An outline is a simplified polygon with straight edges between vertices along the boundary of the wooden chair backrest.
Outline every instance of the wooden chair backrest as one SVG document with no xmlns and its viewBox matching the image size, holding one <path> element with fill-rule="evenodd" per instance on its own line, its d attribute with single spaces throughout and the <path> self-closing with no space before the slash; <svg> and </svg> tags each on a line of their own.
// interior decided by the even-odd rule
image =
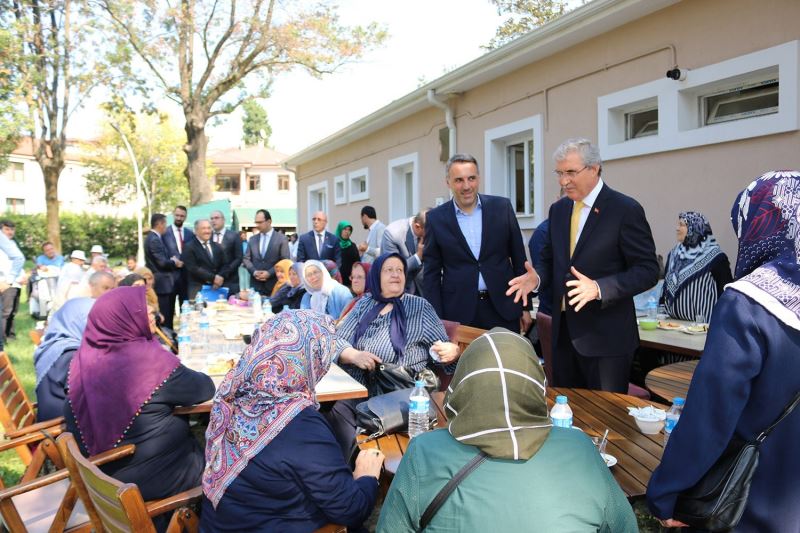
<svg viewBox="0 0 800 533">
<path fill-rule="evenodd" d="M 82 455 L 72 434 L 64 433 L 58 438 L 57 443 L 71 478 L 84 505 L 96 532 L 132 532 L 155 533 L 153 522 L 149 516 L 143 499 L 137 486 L 133 484 L 123 483 L 105 474 Z"/>
<path fill-rule="evenodd" d="M 23 428 L 35 423 L 35 415 L 33 405 L 29 399 L 14 369 L 7 353 L 0 351 L 0 401 L 0 423 L 7 432 Z M 26 467 L 31 462 L 31 455 L 27 448 L 21 447 L 16 449 Z"/>
<path fill-rule="evenodd" d="M 459 325 L 456 329 L 455 334 L 452 340 L 454 343 L 458 344 L 462 353 L 469 345 L 473 341 L 487 331 L 487 330 L 464 325 Z"/>
</svg>

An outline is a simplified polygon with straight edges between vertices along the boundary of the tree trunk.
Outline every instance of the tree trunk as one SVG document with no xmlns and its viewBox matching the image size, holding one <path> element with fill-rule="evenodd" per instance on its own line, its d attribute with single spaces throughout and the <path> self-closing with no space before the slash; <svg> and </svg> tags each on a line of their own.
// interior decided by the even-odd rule
<svg viewBox="0 0 800 533">
<path fill-rule="evenodd" d="M 190 205 L 196 205 L 208 202 L 212 200 L 211 180 L 206 176 L 206 155 L 208 140 L 205 131 L 206 116 L 199 112 L 186 113 L 185 129 L 187 136 L 187 144 L 183 146 L 187 157 L 187 165 L 183 173 L 187 177 L 190 193 Z"/>
<path fill-rule="evenodd" d="M 53 164 L 43 165 L 42 166 L 45 184 L 47 230 L 48 240 L 52 242 L 57 250 L 64 253 L 61 244 L 59 214 L 58 187 L 58 181 L 63 165 Z"/>
</svg>

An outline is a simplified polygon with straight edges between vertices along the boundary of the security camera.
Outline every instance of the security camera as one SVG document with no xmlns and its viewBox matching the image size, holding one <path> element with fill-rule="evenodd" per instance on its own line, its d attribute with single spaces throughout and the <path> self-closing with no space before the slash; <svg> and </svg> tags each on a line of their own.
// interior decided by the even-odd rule
<svg viewBox="0 0 800 533">
<path fill-rule="evenodd" d="M 688 73 L 687 69 L 682 70 L 676 67 L 666 72 L 666 77 L 673 80 L 678 81 L 685 81 Z"/>
</svg>

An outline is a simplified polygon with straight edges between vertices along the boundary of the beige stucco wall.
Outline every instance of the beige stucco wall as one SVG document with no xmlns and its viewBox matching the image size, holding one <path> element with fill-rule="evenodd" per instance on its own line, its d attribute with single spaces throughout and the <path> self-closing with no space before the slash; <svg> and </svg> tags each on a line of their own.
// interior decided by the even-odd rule
<svg viewBox="0 0 800 533">
<path fill-rule="evenodd" d="M 473 153 L 481 163 L 485 160 L 484 131 L 530 116 L 541 114 L 545 121 L 543 136 L 544 196 L 550 203 L 557 191 L 550 154 L 564 138 L 578 136 L 598 139 L 597 99 L 601 96 L 661 78 L 674 61 L 668 45 L 674 46 L 679 67 L 694 69 L 800 38 L 800 2 L 793 0 L 687 0 L 561 52 L 462 94 L 456 101 L 459 152 Z M 734 196 L 755 176 L 774 168 L 800 168 L 800 132 L 793 132 L 609 161 L 604 167 L 604 177 L 609 185 L 638 199 L 645 209 L 660 253 L 665 255 L 674 244 L 674 226 L 678 211 L 697 210 L 706 214 L 725 252 L 735 261 L 736 242 L 728 219 Z M 332 182 L 329 186 L 330 226 L 343 217 L 357 224 L 360 207 L 373 204 L 385 221 L 388 204 L 386 178 L 388 160 L 411 152 L 419 152 L 422 179 L 420 206 L 431 205 L 435 197 L 447 195 L 443 177 L 444 164 L 439 161 L 438 129 L 444 126 L 443 111 L 431 108 L 298 168 L 299 202 L 299 227 L 308 228 L 306 185 L 366 166 L 370 167 L 370 201 L 334 206 Z M 354 239 L 360 240 L 366 233 L 357 228 Z"/>
</svg>

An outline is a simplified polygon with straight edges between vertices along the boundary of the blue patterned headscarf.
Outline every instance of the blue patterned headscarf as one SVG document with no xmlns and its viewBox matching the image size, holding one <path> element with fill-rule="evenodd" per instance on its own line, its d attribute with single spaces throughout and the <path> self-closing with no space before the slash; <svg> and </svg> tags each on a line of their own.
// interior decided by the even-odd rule
<svg viewBox="0 0 800 533">
<path fill-rule="evenodd" d="M 228 372 L 214 396 L 206 437 L 205 466 L 202 478 L 203 491 L 215 508 L 229 486 L 253 458 L 279 434 L 301 411 L 310 406 L 317 406 L 315 387 L 328 371 L 337 338 L 332 318 L 307 310 L 289 310 L 280 313 L 264 323 L 255 331 L 253 339 L 235 368 Z"/>
<path fill-rule="evenodd" d="M 668 308 L 672 306 L 683 288 L 687 286 L 687 282 L 708 271 L 717 257 L 722 254 L 722 250 L 713 236 L 709 222 L 700 212 L 689 211 L 680 213 L 678 218 L 687 225 L 687 233 L 683 241 L 674 247 L 669 255 L 666 270 L 667 274 L 664 285 L 664 296 L 667 302 Z"/>
<path fill-rule="evenodd" d="M 731 214 L 733 226 L 739 240 L 739 248 L 734 278 L 738 280 L 730 287 L 748 295 L 760 303 L 777 318 L 792 328 L 800 330 L 800 244 L 800 174 L 796 171 L 772 171 L 762 175 L 741 192 L 734 203 Z"/>
<path fill-rule="evenodd" d="M 42 341 L 36 349 L 33 355 L 37 386 L 60 356 L 67 350 L 79 348 L 87 322 L 89 312 L 96 301 L 91 298 L 75 298 L 65 302 L 63 306 L 56 311 L 51 318 L 44 337 Z"/>
<path fill-rule="evenodd" d="M 406 329 L 406 319 L 405 310 L 401 301 L 402 294 L 396 297 L 388 298 L 383 296 L 381 285 L 381 273 L 382 267 L 386 260 L 393 257 L 399 259 L 405 273 L 405 260 L 396 252 L 379 256 L 373 263 L 367 277 L 367 288 L 376 304 L 366 312 L 357 325 L 351 344 L 355 346 L 358 341 L 366 332 L 370 325 L 378 316 L 381 310 L 387 305 L 391 303 L 393 307 L 390 316 L 390 337 L 393 348 L 398 357 L 402 357 L 407 344 Z"/>
</svg>

